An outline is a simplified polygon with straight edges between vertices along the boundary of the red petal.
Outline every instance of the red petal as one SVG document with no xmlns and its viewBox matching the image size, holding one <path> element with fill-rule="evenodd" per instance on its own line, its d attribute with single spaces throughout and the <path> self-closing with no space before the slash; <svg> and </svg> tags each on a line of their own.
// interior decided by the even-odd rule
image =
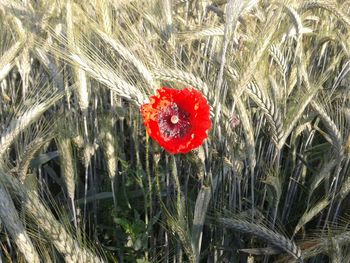
<svg viewBox="0 0 350 263">
<path fill-rule="evenodd" d="M 174 154 L 177 153 L 186 153 L 200 146 L 207 137 L 207 131 L 211 128 L 210 113 L 210 109 L 206 99 L 200 92 L 193 88 L 186 88 L 182 90 L 177 90 L 164 87 L 157 90 L 157 94 L 150 97 L 150 102 L 141 106 L 141 112 L 143 117 L 146 130 L 150 137 L 157 141 L 161 146 L 169 152 Z M 158 113 L 173 103 L 176 103 L 179 108 L 189 114 L 189 120 L 191 127 L 183 137 L 167 138 L 161 132 L 158 125 Z"/>
</svg>

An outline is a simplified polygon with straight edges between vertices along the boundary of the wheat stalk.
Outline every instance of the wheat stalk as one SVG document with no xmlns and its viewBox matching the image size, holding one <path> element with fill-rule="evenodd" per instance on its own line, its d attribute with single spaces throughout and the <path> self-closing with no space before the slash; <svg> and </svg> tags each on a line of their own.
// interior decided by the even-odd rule
<svg viewBox="0 0 350 263">
<path fill-rule="evenodd" d="M 178 201 L 176 209 L 177 209 L 177 214 L 176 216 L 172 216 L 168 210 L 167 210 L 164 205 L 163 210 L 167 217 L 167 222 L 171 229 L 173 233 L 176 233 L 188 257 L 190 262 L 195 263 L 196 261 L 196 255 L 191 244 L 191 240 L 189 228 L 186 220 L 185 213 L 185 204 L 182 196 Z"/>
<path fill-rule="evenodd" d="M 29 76 L 31 69 L 30 60 L 30 56 L 28 47 L 24 47 L 21 53 L 16 60 L 16 65 L 22 80 L 22 97 L 25 98 L 28 91 L 29 81 Z"/>
<path fill-rule="evenodd" d="M 286 5 L 285 4 L 285 9 L 290 17 L 295 28 L 296 32 L 297 41 L 299 42 L 299 39 L 302 33 L 303 26 L 301 18 L 298 13 L 292 6 Z"/>
<path fill-rule="evenodd" d="M 75 204 L 74 202 L 75 198 L 76 168 L 74 163 L 73 152 L 72 146 L 71 139 L 66 136 L 62 134 L 57 139 L 57 143 L 58 149 L 60 153 L 60 157 L 61 171 L 63 172 L 63 176 L 67 190 L 68 195 L 69 199 L 70 199 L 74 222 L 75 227 L 77 228 L 77 218 Z"/>
<path fill-rule="evenodd" d="M 196 263 L 200 262 L 200 254 L 202 242 L 203 228 L 204 223 L 209 204 L 210 201 L 212 197 L 212 193 L 210 188 L 208 187 L 203 186 L 197 196 L 194 211 L 191 234 L 191 242 L 192 250 L 194 253 L 196 259 Z"/>
<path fill-rule="evenodd" d="M 10 196 L 6 189 L 5 189 L 1 183 L 0 188 L 0 217 L 3 223 L 9 234 L 12 238 L 16 244 L 19 250 L 24 256 L 28 263 L 39 263 L 40 259 L 38 254 L 31 241 L 24 227 L 21 222 L 16 209 Z"/>
<path fill-rule="evenodd" d="M 11 190 L 11 192 L 20 198 L 27 213 L 31 216 L 33 220 L 37 222 L 38 226 L 49 238 L 56 248 L 64 257 L 67 262 L 86 262 L 97 263 L 104 261 L 95 255 L 88 249 L 81 246 L 61 224 L 57 221 L 53 215 L 42 203 L 36 193 L 32 191 L 28 191 L 20 184 L 18 180 L 0 170 L 1 180 L 3 184 Z"/>
<path fill-rule="evenodd" d="M 275 105 L 273 101 L 263 93 L 261 91 L 257 83 L 253 78 L 247 85 L 245 90 L 250 97 L 256 102 L 259 107 L 265 114 L 266 118 L 270 125 L 272 129 L 273 135 L 273 139 L 277 146 L 279 146 L 279 142 L 283 136 L 283 126 L 281 114 L 277 107 Z M 239 77 L 237 72 L 232 68 L 228 67 L 226 71 L 227 76 L 233 80 L 237 80 Z M 238 98 L 238 95 L 233 97 Z"/>
</svg>

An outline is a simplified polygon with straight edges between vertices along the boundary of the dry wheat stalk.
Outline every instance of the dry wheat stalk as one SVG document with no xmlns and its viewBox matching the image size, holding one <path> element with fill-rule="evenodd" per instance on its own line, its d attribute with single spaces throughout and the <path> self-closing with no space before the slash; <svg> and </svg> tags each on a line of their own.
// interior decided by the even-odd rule
<svg viewBox="0 0 350 263">
<path fill-rule="evenodd" d="M 13 239 L 19 250 L 24 256 L 28 263 L 40 263 L 39 256 L 30 239 L 24 227 L 21 222 L 16 209 L 10 196 L 6 189 L 0 184 L 0 217 L 4 225 L 12 239 Z"/>
<path fill-rule="evenodd" d="M 60 223 L 56 219 L 53 215 L 44 205 L 40 200 L 38 196 L 35 192 L 26 190 L 17 179 L 6 173 L 0 171 L 0 177 L 3 184 L 14 194 L 20 198 L 26 211 L 33 220 L 37 222 L 38 226 L 49 238 L 56 248 L 64 257 L 66 262 L 86 262 L 96 263 L 103 262 L 103 260 L 94 254 L 89 249 L 82 247 Z"/>
<path fill-rule="evenodd" d="M 299 39 L 303 31 L 303 26 L 301 18 L 298 13 L 292 6 L 286 5 L 285 4 L 285 9 L 290 17 L 295 28 L 296 33 L 297 41 L 299 41 Z"/>
<path fill-rule="evenodd" d="M 80 149 L 84 147 L 84 139 L 82 135 L 81 134 L 77 134 L 76 136 L 72 138 L 72 142 L 76 147 Z"/>
</svg>

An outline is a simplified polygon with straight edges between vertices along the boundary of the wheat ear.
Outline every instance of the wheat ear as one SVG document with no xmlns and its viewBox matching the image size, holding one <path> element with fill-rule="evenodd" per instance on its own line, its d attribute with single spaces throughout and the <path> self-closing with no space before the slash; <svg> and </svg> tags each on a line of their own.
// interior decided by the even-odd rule
<svg viewBox="0 0 350 263">
<path fill-rule="evenodd" d="M 5 78 L 12 68 L 13 68 L 14 64 L 14 60 L 17 55 L 23 46 L 23 42 L 21 41 L 17 41 L 10 49 L 5 52 L 0 59 L 0 81 Z"/>
<path fill-rule="evenodd" d="M 60 161 L 62 169 L 63 175 L 64 180 L 66 185 L 68 196 L 69 197 L 71 201 L 73 201 L 75 197 L 75 173 L 76 175 L 75 169 L 76 171 L 74 164 L 73 151 L 71 143 L 71 140 L 65 136 L 59 136 L 57 140 L 58 149 L 60 153 Z"/>
<path fill-rule="evenodd" d="M 18 174 L 18 178 L 23 182 L 24 181 L 27 174 L 30 163 L 34 156 L 37 152 L 46 142 L 47 141 L 42 138 L 37 138 L 32 141 L 25 147 L 23 155 L 17 169 Z"/>
<path fill-rule="evenodd" d="M 329 205 L 329 201 L 328 198 L 326 198 L 320 201 L 315 205 L 303 214 L 294 230 L 294 235 L 308 222 L 318 214 Z"/>
<path fill-rule="evenodd" d="M 3 133 L 0 138 L 0 157 L 2 157 L 17 136 L 26 128 L 32 123 L 36 120 L 51 106 L 61 98 L 62 98 L 64 94 L 56 91 L 51 95 L 47 98 L 43 97 L 42 100 L 35 104 L 30 108 L 25 111 L 21 116 L 12 120 L 7 129 Z"/>
<path fill-rule="evenodd" d="M 207 96 L 208 96 L 209 90 L 208 85 L 198 77 L 197 77 L 190 73 L 175 69 L 159 69 L 155 68 L 154 70 L 153 68 L 153 76 L 157 79 L 172 81 L 177 82 L 194 87 L 200 90 Z"/>
<path fill-rule="evenodd" d="M 76 89 L 79 107 L 84 114 L 84 116 L 86 116 L 88 107 L 89 105 L 89 100 L 88 83 L 86 73 L 83 69 L 75 65 L 73 65 L 73 70 L 77 83 L 77 87 Z M 73 15 L 71 2 L 72 1 L 68 0 L 66 4 L 66 14 L 67 30 L 68 46 L 76 45 L 75 44 L 74 28 L 73 19 Z M 77 49 L 79 50 L 78 46 Z"/>
<path fill-rule="evenodd" d="M 100 30 L 96 28 L 95 29 L 97 34 L 107 43 L 116 51 L 126 60 L 133 64 L 135 67 L 141 74 L 150 86 L 154 85 L 153 81 L 153 77 L 151 73 L 141 61 L 125 47 L 120 43 L 116 41 L 113 37 Z"/>
<path fill-rule="evenodd" d="M 241 232 L 248 233 L 261 238 L 271 243 L 287 252 L 292 255 L 295 259 L 302 260 L 301 251 L 299 247 L 291 240 L 288 239 L 282 235 L 271 230 L 263 226 L 252 223 L 247 222 L 246 220 L 242 220 L 225 218 L 217 218 L 216 221 L 226 227 L 232 228 L 236 230 Z"/>
<path fill-rule="evenodd" d="M 350 18 L 346 15 L 340 10 L 338 8 L 335 4 L 330 2 L 331 1 L 327 1 L 321 0 L 323 1 L 308 1 L 303 3 L 299 8 L 299 12 L 305 12 L 306 10 L 318 8 L 326 10 L 333 14 L 341 21 L 347 26 L 350 27 Z"/>
<path fill-rule="evenodd" d="M 286 74 L 288 69 L 288 65 L 287 61 L 281 51 L 276 45 L 272 44 L 269 49 L 270 54 L 273 59 L 277 64 L 279 67 L 280 71 L 284 77 Z"/>
<path fill-rule="evenodd" d="M 109 88 L 117 93 L 119 96 L 132 101 L 137 105 L 141 105 L 149 100 L 144 93 L 143 93 L 137 88 L 115 74 L 113 69 L 102 67 L 88 59 L 83 57 L 81 54 L 72 53 L 69 57 L 73 63 L 77 63 L 80 67 L 88 73 L 94 78 L 98 81 L 104 84 Z"/>
<path fill-rule="evenodd" d="M 116 177 L 117 167 L 117 154 L 116 143 L 115 138 L 112 133 L 111 120 L 106 120 L 104 125 L 102 125 L 101 130 L 100 136 L 102 144 L 102 149 L 105 155 L 106 159 L 107 167 L 107 171 L 111 181 L 114 181 L 115 175 Z"/>
<path fill-rule="evenodd" d="M 333 144 L 336 149 L 338 156 L 342 156 L 343 154 L 344 153 L 342 136 L 338 128 L 334 122 L 328 115 L 324 109 L 316 102 L 312 100 L 311 104 L 313 108 L 319 115 L 323 122 L 323 123 L 329 132 L 332 138 Z"/>
<path fill-rule="evenodd" d="M 324 253 L 330 250 L 330 248 L 334 247 L 334 245 L 337 246 L 341 246 L 348 245 L 350 242 L 350 233 L 349 231 L 345 231 L 330 238 L 326 237 L 321 237 L 320 240 L 317 240 L 314 245 L 310 248 L 304 250 L 302 254 L 303 254 L 304 259 L 307 259 L 317 255 L 320 254 Z M 293 262 L 295 261 L 290 261 Z"/>
<path fill-rule="evenodd" d="M 252 81 L 248 83 L 247 88 L 246 90 L 250 97 L 257 103 L 259 107 L 265 114 L 267 121 L 269 122 L 272 129 L 273 138 L 277 146 L 283 135 L 283 125 L 281 115 L 278 109 L 275 105 L 273 101 L 268 97 L 262 93 L 258 85 L 255 81 Z"/>
<path fill-rule="evenodd" d="M 182 40 L 190 40 L 194 39 L 210 37 L 217 36 L 223 36 L 224 34 L 224 26 L 216 26 L 218 27 L 206 28 L 188 31 L 180 32 L 176 34 L 177 37 Z"/>
<path fill-rule="evenodd" d="M 48 55 L 46 48 L 47 47 L 41 48 L 35 47 L 34 53 L 43 65 L 47 68 L 48 72 L 52 78 L 55 85 L 60 90 L 64 90 L 64 81 L 63 76 L 56 65 L 55 61 L 52 57 Z"/>
<path fill-rule="evenodd" d="M 237 96 L 236 104 L 237 102 L 237 109 L 239 113 L 240 119 L 242 123 L 242 126 L 244 130 L 244 134 L 246 141 L 246 146 L 248 155 L 248 159 L 250 164 L 250 169 L 254 170 L 256 163 L 256 155 L 255 146 L 254 131 L 249 117 L 246 108 L 243 103 L 241 98 Z"/>
<path fill-rule="evenodd" d="M 279 144 L 278 148 L 282 148 L 286 141 L 289 136 L 293 130 L 293 129 L 298 122 L 302 116 L 306 108 L 311 102 L 316 94 L 316 90 L 310 90 L 309 92 L 298 105 L 298 106 L 295 113 L 293 114 L 293 118 L 287 121 L 285 121 L 284 131 L 283 132 L 283 136 L 279 142 Z"/>
</svg>

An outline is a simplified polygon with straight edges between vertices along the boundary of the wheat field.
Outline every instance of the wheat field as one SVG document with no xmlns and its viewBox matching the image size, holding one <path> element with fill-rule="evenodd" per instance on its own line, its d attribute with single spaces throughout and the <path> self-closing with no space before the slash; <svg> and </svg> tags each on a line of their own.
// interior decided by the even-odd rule
<svg viewBox="0 0 350 263">
<path fill-rule="evenodd" d="M 274 262 L 345 263 L 350 261 L 350 57 L 350 0 L 127 0 L 0 0 L 0 262 L 135 262 L 139 263 L 156 262 L 234 262 Z M 185 154 L 172 154 L 163 149 L 146 131 L 140 109 L 161 86 L 179 89 L 191 86 L 202 93 L 210 106 L 211 129 L 202 145 Z"/>
</svg>

